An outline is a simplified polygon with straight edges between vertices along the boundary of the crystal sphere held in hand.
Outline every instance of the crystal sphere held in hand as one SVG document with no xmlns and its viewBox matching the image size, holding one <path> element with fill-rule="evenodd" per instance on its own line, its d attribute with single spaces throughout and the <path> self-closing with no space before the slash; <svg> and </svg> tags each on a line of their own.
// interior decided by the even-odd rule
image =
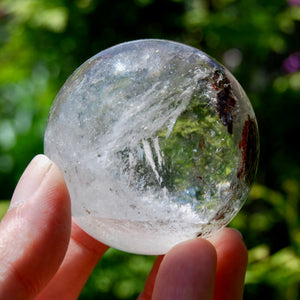
<svg viewBox="0 0 300 300">
<path fill-rule="evenodd" d="M 71 75 L 58 94 L 51 109 L 45 135 L 45 152 L 62 170 L 70 193 L 73 219 L 84 231 L 105 244 L 124 251 L 143 254 L 163 254 L 179 242 L 199 236 L 208 237 L 228 224 L 244 203 L 256 172 L 259 152 L 258 131 L 255 115 L 246 94 L 230 72 L 201 51 L 180 43 L 161 40 L 139 40 L 118 45 L 101 52 L 87 61 Z"/>
</svg>

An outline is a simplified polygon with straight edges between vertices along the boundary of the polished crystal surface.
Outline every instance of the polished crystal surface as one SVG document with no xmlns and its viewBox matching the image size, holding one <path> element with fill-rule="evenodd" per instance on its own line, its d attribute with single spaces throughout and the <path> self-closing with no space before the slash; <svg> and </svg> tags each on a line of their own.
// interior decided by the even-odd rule
<svg viewBox="0 0 300 300">
<path fill-rule="evenodd" d="M 208 237 L 228 224 L 242 206 L 250 189 L 257 167 L 259 148 L 256 118 L 247 96 L 235 78 L 223 67 L 201 51 L 183 44 L 162 40 L 139 40 L 118 45 L 101 52 L 87 61 L 72 74 L 57 96 L 51 109 L 45 135 L 45 154 L 55 161 L 63 172 L 72 199 L 72 214 L 76 223 L 91 236 L 112 247 L 125 251 L 144 254 L 163 254 L 179 242 L 199 236 Z"/>
</svg>

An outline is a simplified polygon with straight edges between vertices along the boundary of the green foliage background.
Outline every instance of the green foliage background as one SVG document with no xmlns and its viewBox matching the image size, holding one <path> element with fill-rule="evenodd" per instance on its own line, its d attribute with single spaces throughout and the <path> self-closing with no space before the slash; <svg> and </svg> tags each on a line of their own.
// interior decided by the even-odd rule
<svg viewBox="0 0 300 300">
<path fill-rule="evenodd" d="M 1 0 L 0 7 L 0 198 L 0 217 L 4 214 L 18 179 L 26 166 L 35 154 L 43 152 L 43 135 L 50 106 L 57 92 L 69 75 L 84 61 L 101 50 L 118 43 L 141 38 L 160 38 L 176 40 L 200 48 L 227 66 L 239 80 L 250 98 L 256 112 L 260 129 L 261 147 L 260 167 L 255 183 L 245 206 L 231 224 L 242 232 L 249 251 L 249 264 L 247 272 L 244 299 L 300 299 L 300 225 L 299 219 L 300 179 L 300 159 L 298 143 L 300 128 L 299 122 L 300 100 L 300 81 L 299 60 L 290 58 L 300 57 L 300 6 L 297 0 L 240 0 L 51 0 Z M 141 290 L 154 258 L 128 254 L 111 249 L 95 270 L 82 293 L 80 299 L 135 299 Z"/>
</svg>

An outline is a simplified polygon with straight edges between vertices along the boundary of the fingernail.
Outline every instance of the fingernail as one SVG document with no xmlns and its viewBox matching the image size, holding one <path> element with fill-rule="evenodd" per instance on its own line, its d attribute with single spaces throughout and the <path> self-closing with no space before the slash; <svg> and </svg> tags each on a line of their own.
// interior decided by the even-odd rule
<svg viewBox="0 0 300 300">
<path fill-rule="evenodd" d="M 32 197 L 35 192 L 37 191 L 43 180 L 53 164 L 51 160 L 50 160 L 44 155 L 40 154 L 33 158 L 33 159 L 30 163 L 25 170 L 18 183 L 15 190 L 10 204 L 10 208 L 12 208 L 23 205 L 27 200 Z"/>
</svg>

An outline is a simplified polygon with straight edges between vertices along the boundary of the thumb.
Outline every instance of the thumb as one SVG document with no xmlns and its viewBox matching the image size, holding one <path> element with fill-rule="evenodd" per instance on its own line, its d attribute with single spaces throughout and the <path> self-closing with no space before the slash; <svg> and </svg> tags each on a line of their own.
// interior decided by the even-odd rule
<svg viewBox="0 0 300 300">
<path fill-rule="evenodd" d="M 70 200 L 68 192 L 62 175 L 57 166 L 44 155 L 39 155 L 34 158 L 25 171 L 20 180 L 16 188 L 8 211 L 1 221 L 0 228 L 0 299 L 32 299 L 47 283 L 56 272 L 64 256 L 67 249 L 70 236 L 71 217 Z"/>
</svg>

